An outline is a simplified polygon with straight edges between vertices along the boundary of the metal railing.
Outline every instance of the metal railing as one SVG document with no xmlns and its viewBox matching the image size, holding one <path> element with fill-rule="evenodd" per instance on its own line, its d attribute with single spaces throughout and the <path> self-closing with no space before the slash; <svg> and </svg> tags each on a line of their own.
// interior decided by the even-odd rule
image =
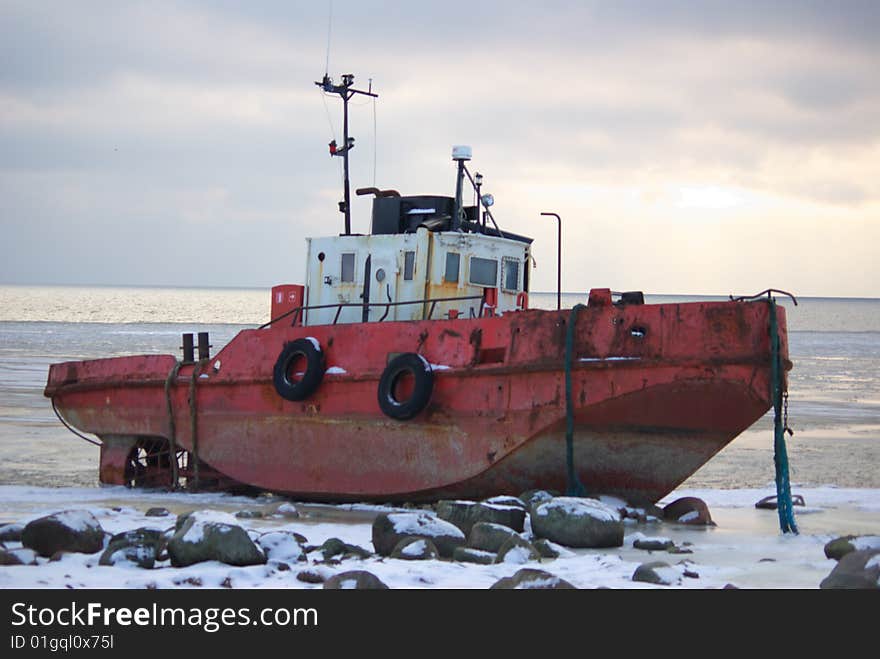
<svg viewBox="0 0 880 659">
<path fill-rule="evenodd" d="M 305 312 L 316 310 L 337 308 L 332 325 L 336 325 L 343 308 L 358 308 L 385 307 L 385 314 L 376 322 L 380 322 L 386 318 L 392 306 L 398 306 L 418 304 L 426 305 L 430 302 L 431 305 L 426 319 L 431 319 L 437 303 L 442 302 L 464 301 L 469 300 L 481 300 L 478 317 L 483 315 L 485 300 L 483 295 L 426 299 L 397 302 L 346 302 L 296 307 L 262 325 L 257 329 L 263 329 L 275 323 L 293 315 L 292 326 L 297 324 L 301 315 Z"/>
</svg>

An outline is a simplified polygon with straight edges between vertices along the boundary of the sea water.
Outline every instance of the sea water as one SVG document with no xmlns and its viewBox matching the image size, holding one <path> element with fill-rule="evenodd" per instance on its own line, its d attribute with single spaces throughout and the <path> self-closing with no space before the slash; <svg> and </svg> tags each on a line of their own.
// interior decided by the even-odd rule
<svg viewBox="0 0 880 659">
<path fill-rule="evenodd" d="M 180 354 L 182 333 L 208 331 L 214 354 L 241 330 L 256 327 L 269 320 L 270 291 L 262 289 L 207 289 L 39 286 L 0 286 L 0 485 L 96 486 L 99 449 L 68 432 L 54 415 L 50 401 L 42 395 L 50 363 L 133 354 Z M 786 309 L 793 369 L 790 375 L 790 425 L 796 434 L 788 440 L 793 484 L 880 488 L 880 346 L 880 299 L 799 298 L 796 305 L 787 297 L 778 298 Z M 771 419 L 769 414 L 733 442 L 690 479 L 685 486 L 719 488 L 763 487 L 774 477 Z M 530 306 L 554 310 L 557 303 L 556 293 L 532 293 Z M 727 298 L 646 295 L 647 303 L 696 301 Z M 563 309 L 585 301 L 585 293 L 562 295 Z"/>
</svg>

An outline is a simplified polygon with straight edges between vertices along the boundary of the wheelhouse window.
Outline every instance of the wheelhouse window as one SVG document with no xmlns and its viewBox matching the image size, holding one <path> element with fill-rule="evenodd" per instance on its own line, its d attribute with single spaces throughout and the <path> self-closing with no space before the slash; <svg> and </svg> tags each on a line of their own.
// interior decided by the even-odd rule
<svg viewBox="0 0 880 659">
<path fill-rule="evenodd" d="M 490 287 L 497 287 L 498 263 L 496 259 L 489 259 L 473 256 L 470 260 L 470 264 L 469 283 L 476 285 Z"/>
<path fill-rule="evenodd" d="M 404 254 L 404 280 L 413 280 L 414 276 L 415 258 L 415 251 L 405 251 Z"/>
<path fill-rule="evenodd" d="M 341 256 L 341 282 L 355 282 L 355 253 L 343 253 Z"/>
<path fill-rule="evenodd" d="M 502 290 L 514 292 L 519 291 L 519 280 L 520 264 L 518 260 L 513 258 L 503 258 L 503 271 Z"/>
<path fill-rule="evenodd" d="M 444 278 L 446 282 L 459 282 L 460 254 L 453 252 L 447 252 L 446 257 L 446 266 Z"/>
</svg>

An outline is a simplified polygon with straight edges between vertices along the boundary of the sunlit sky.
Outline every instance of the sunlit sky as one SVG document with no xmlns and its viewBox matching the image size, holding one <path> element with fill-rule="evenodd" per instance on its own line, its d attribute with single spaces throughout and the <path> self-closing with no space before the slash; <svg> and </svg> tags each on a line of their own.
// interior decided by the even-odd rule
<svg viewBox="0 0 880 659">
<path fill-rule="evenodd" d="M 355 99 L 351 107 L 352 187 L 394 188 L 405 194 L 454 194 L 453 144 L 470 144 L 501 227 L 535 237 L 532 290 L 556 290 L 556 221 L 539 213 L 556 212 L 563 217 L 563 289 L 574 292 L 596 287 L 674 294 L 751 294 L 773 286 L 804 296 L 880 296 L 880 2 L 457 1 L 235 1 L 55 2 L 0 0 L 0 283 L 210 286 L 263 286 L 304 281 L 305 236 L 341 233 L 341 159 L 329 157 L 327 143 L 343 134 L 340 98 L 324 97 L 313 81 L 352 72 L 359 89 L 371 85 L 379 100 Z M 353 231 L 369 231 L 369 201 L 361 198 L 353 206 Z"/>
</svg>

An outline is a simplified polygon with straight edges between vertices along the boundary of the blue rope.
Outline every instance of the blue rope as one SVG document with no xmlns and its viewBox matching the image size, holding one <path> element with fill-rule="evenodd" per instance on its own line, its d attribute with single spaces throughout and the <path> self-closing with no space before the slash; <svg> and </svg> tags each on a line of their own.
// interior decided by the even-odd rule
<svg viewBox="0 0 880 659">
<path fill-rule="evenodd" d="M 576 304 L 571 310 L 566 336 L 564 369 L 566 402 L 566 438 L 567 496 L 586 496 L 586 489 L 579 480 L 574 467 L 573 444 L 574 420 L 571 378 L 572 358 L 576 317 L 578 311 L 587 307 L 582 304 Z"/>
<path fill-rule="evenodd" d="M 769 297 L 770 313 L 771 373 L 771 393 L 774 409 L 774 460 L 776 477 L 777 505 L 781 532 L 799 534 L 794 518 L 789 476 L 789 466 L 784 435 L 786 430 L 781 412 L 784 386 L 784 371 L 780 351 L 780 341 L 775 299 Z"/>
</svg>

